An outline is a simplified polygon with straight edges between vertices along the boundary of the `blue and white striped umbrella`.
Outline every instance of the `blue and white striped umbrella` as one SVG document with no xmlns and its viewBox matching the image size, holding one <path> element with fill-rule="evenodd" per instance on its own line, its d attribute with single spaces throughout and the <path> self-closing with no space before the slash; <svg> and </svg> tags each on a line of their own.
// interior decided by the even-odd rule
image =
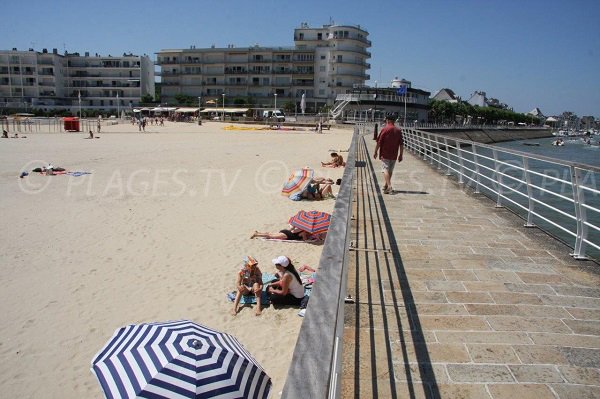
<svg viewBox="0 0 600 399">
<path fill-rule="evenodd" d="M 233 336 L 213 330 L 187 320 L 131 325 L 118 329 L 110 340 L 98 353 L 92 361 L 92 371 L 98 379 L 107 398 L 267 398 L 272 385 L 270 378 L 256 361 Z"/>
</svg>

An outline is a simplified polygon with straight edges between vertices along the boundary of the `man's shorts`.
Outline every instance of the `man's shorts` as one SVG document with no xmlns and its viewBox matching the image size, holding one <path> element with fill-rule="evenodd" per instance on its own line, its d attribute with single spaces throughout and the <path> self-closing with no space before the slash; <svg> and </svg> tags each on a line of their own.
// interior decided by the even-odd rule
<svg viewBox="0 0 600 399">
<path fill-rule="evenodd" d="M 384 172 L 388 171 L 391 175 L 392 174 L 395 166 L 396 160 L 381 159 L 382 165 L 382 171 Z"/>
</svg>

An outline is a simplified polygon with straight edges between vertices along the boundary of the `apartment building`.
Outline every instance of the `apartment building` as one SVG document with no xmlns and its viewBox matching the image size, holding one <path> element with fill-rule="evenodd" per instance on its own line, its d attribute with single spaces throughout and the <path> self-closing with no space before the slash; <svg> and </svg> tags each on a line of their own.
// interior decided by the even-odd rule
<svg viewBox="0 0 600 399">
<path fill-rule="evenodd" d="M 51 53 L 44 49 L 40 52 L 32 50 L 23 51 L 13 50 L 0 50 L 0 107 L 24 109 L 40 109 L 44 110 L 61 109 L 76 110 L 80 108 L 113 111 L 139 105 L 141 97 L 147 94 L 154 96 L 154 65 L 148 56 L 139 56 L 125 53 L 121 56 L 101 56 L 97 54 L 90 56 L 87 52 L 82 56 L 78 53 L 69 53 L 59 54 L 56 48 Z"/>
<path fill-rule="evenodd" d="M 161 79 L 161 102 L 174 104 L 176 95 L 181 94 L 199 98 L 201 103 L 211 100 L 224 101 L 228 104 L 242 101 L 258 106 L 275 106 L 282 107 L 285 102 L 291 101 L 298 107 L 304 93 L 307 112 L 314 112 L 325 105 L 332 105 L 337 95 L 362 84 L 371 77 L 365 72 L 371 67 L 366 61 L 370 58 L 368 32 L 359 26 L 337 25 L 325 25 L 319 28 L 311 28 L 305 23 L 294 30 L 294 47 L 262 47 L 258 45 L 241 48 L 230 45 L 225 48 L 198 48 L 162 50 L 156 53 Z"/>
</svg>

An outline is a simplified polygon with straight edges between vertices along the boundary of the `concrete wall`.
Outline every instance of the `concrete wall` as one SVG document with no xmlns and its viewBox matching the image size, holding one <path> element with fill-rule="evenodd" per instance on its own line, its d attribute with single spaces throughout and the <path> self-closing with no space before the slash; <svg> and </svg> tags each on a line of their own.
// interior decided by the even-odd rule
<svg viewBox="0 0 600 399">
<path fill-rule="evenodd" d="M 550 129 L 531 128 L 524 128 L 520 129 L 516 128 L 496 129 L 470 129 L 463 127 L 457 128 L 426 128 L 421 130 L 433 133 L 447 135 L 454 138 L 469 140 L 485 144 L 517 140 L 544 138 L 552 137 L 552 133 Z"/>
</svg>

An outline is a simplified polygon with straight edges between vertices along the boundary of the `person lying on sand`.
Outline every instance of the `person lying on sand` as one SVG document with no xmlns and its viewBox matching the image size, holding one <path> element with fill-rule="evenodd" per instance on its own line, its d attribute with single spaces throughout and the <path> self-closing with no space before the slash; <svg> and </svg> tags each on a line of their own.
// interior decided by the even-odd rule
<svg viewBox="0 0 600 399">
<path fill-rule="evenodd" d="M 234 317 L 239 312 L 238 306 L 241 299 L 242 295 L 248 295 L 251 293 L 255 294 L 257 306 L 255 312 L 256 316 L 261 315 L 261 298 L 263 285 L 262 280 L 262 274 L 258 266 L 258 262 L 251 256 L 245 256 L 243 265 L 237 274 L 236 281 L 236 295 L 231 313 Z"/>
<path fill-rule="evenodd" d="M 275 233 L 265 232 L 260 232 L 256 231 L 251 235 L 250 239 L 257 238 L 262 238 L 278 240 L 302 241 L 315 240 L 316 238 L 315 236 L 307 232 L 292 226 L 288 226 L 290 228 L 281 230 Z"/>
</svg>

